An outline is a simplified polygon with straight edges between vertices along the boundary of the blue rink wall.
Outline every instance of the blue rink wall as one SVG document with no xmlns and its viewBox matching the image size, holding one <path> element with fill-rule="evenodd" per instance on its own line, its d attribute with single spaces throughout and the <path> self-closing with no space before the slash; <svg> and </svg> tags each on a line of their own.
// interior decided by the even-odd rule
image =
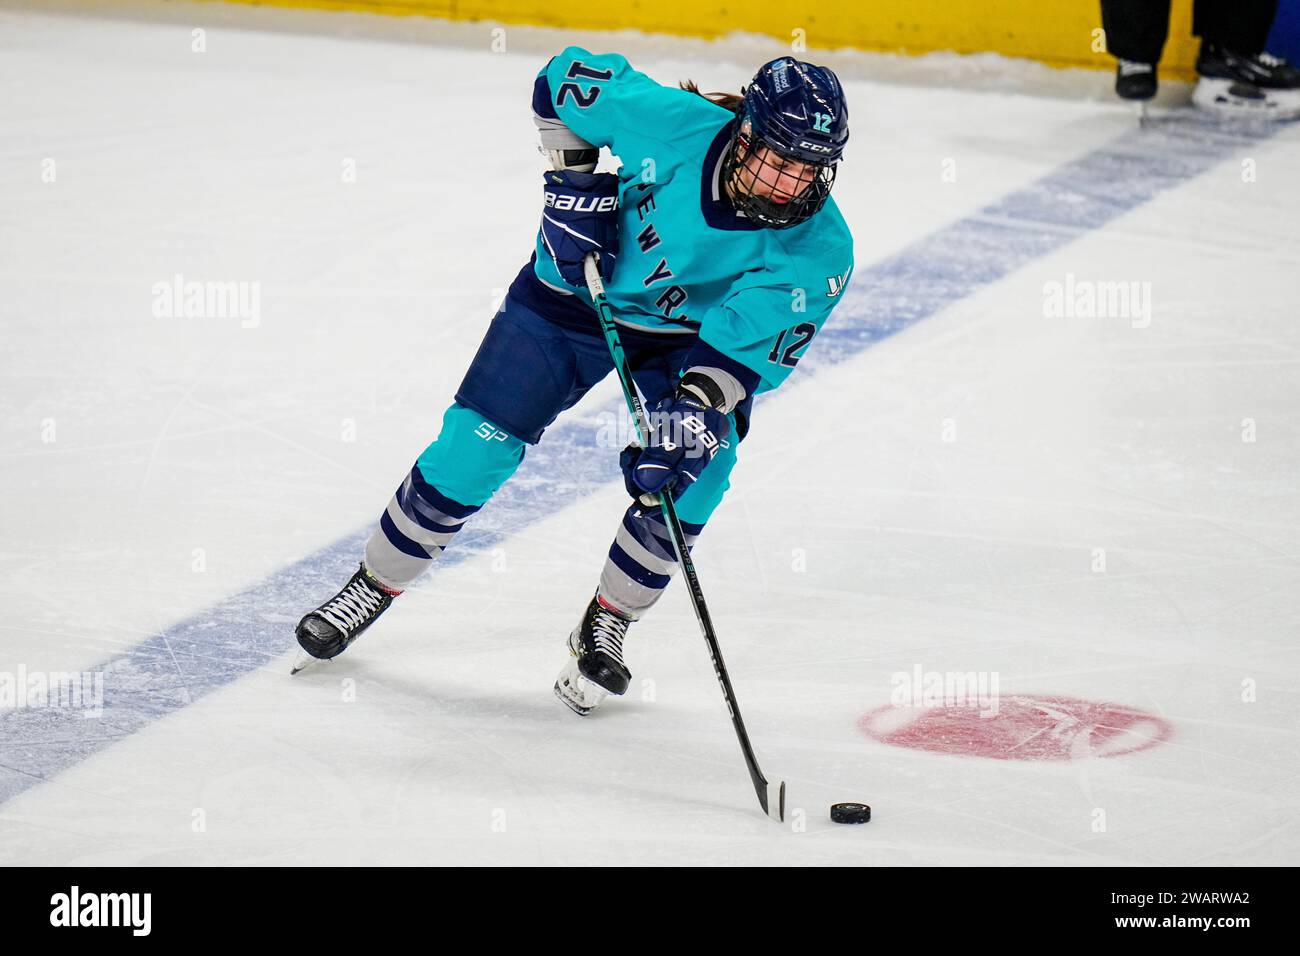
<svg viewBox="0 0 1300 956">
<path fill-rule="evenodd" d="M 1271 53 L 1285 57 L 1293 63 L 1300 63 L 1300 0 L 1282 0 L 1269 39 L 1268 47 Z"/>
</svg>

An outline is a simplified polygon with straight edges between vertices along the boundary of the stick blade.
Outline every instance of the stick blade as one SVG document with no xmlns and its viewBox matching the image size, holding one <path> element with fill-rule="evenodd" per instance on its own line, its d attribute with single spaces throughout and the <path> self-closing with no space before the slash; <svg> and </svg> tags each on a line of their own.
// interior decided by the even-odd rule
<svg viewBox="0 0 1300 956">
<path fill-rule="evenodd" d="M 786 784 L 784 780 L 767 781 L 765 797 L 763 801 L 763 808 L 769 817 L 779 823 L 785 820 L 786 791 Z"/>
</svg>

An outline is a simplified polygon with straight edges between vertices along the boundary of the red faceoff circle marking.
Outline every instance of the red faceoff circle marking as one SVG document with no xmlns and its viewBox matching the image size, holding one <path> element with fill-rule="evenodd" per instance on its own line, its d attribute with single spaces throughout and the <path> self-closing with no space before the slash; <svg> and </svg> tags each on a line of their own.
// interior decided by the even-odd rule
<svg viewBox="0 0 1300 956">
<path fill-rule="evenodd" d="M 995 712 L 981 716 L 980 706 L 883 706 L 860 717 L 859 726 L 871 738 L 890 745 L 945 754 L 1008 760 L 1073 761 L 1117 756 L 1147 749 L 1168 740 L 1173 731 L 1167 720 L 1125 705 L 1054 695 L 1002 695 Z"/>
</svg>

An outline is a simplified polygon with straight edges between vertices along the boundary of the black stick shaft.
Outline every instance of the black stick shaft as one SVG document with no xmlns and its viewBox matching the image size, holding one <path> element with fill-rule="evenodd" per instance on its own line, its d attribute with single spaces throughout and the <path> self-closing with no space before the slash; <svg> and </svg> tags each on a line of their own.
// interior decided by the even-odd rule
<svg viewBox="0 0 1300 956">
<path fill-rule="evenodd" d="M 768 782 L 761 772 L 745 727 L 697 573 L 688 549 L 671 493 L 663 492 L 658 496 L 665 521 L 670 531 L 677 559 L 688 584 L 692 605 L 703 634 L 758 800 L 765 813 L 779 821 L 784 820 L 785 784 L 781 781 L 774 805 Z M 641 445 L 648 447 L 649 427 L 644 407 L 636 390 L 611 307 L 605 294 L 594 254 L 589 254 L 584 263 L 585 276 L 627 405 L 634 419 Z"/>
</svg>

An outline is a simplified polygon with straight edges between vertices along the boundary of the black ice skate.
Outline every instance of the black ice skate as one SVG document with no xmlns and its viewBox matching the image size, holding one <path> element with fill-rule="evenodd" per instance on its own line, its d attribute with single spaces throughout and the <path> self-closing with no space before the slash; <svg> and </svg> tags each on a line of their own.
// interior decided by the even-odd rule
<svg viewBox="0 0 1300 956">
<path fill-rule="evenodd" d="M 586 717 L 608 694 L 623 695 L 629 686 L 631 674 L 623 660 L 622 644 L 631 620 L 603 603 L 598 595 L 591 600 L 578 625 L 569 636 L 568 644 L 571 656 L 554 685 L 554 694 L 577 714 Z"/>
<path fill-rule="evenodd" d="M 1118 64 L 1115 87 L 1117 95 L 1125 100 L 1141 102 L 1151 100 L 1156 94 L 1158 86 L 1156 70 L 1154 65 L 1121 59 Z"/>
<path fill-rule="evenodd" d="M 1248 55 L 1234 53 L 1214 44 L 1203 41 L 1196 65 L 1200 78 L 1193 92 L 1193 103 L 1200 107 L 1224 114 L 1258 115 L 1279 119 L 1286 119 L 1300 116 L 1300 71 L 1280 58 L 1264 52 Z"/>
<path fill-rule="evenodd" d="M 342 653 L 392 602 L 400 592 L 384 587 L 368 572 L 363 563 L 341 591 L 328 601 L 304 616 L 297 625 L 296 636 L 302 652 L 291 673 L 297 673 L 314 660 L 330 659 Z"/>
</svg>

